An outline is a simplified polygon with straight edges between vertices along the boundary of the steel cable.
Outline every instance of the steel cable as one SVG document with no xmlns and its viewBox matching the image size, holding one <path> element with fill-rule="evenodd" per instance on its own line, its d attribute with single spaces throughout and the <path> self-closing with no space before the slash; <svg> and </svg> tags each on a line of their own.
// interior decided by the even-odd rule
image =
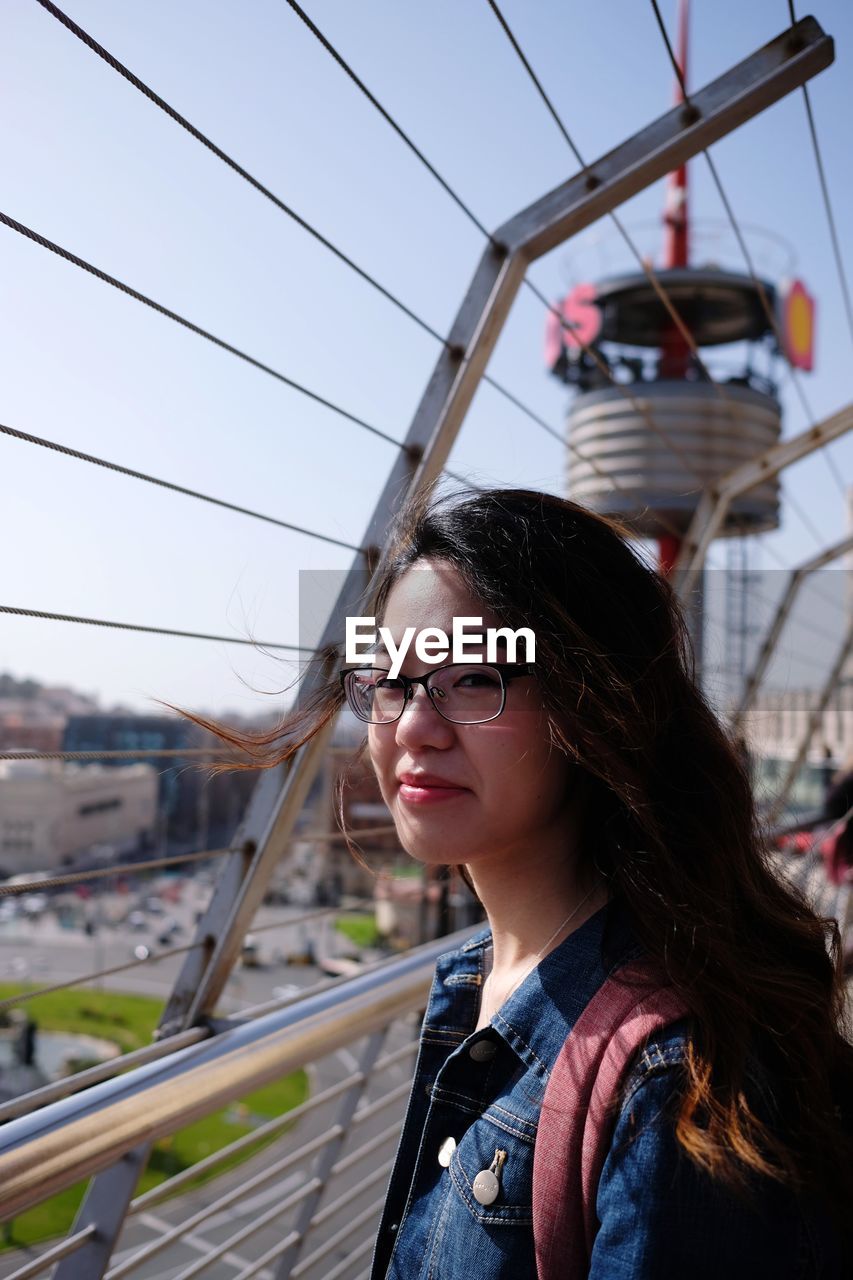
<svg viewBox="0 0 853 1280">
<path fill-rule="evenodd" d="M 124 475 L 252 517 L 333 545 L 357 552 L 363 551 L 359 546 L 313 530 L 282 520 L 147 474 L 17 429 L 0 423 L 0 433 Z"/>
<path fill-rule="evenodd" d="M 489 231 L 393 117 L 383 106 L 337 50 L 318 28 L 295 0 L 286 0 L 286 2 L 343 71 L 356 85 L 362 93 L 421 163 L 431 174 L 468 219 L 493 247 L 500 248 Z"/>
<path fill-rule="evenodd" d="M 149 966 L 162 959 L 192 951 L 205 946 L 206 942 L 202 941 L 162 950 L 146 957 L 95 971 L 78 975 L 73 978 L 46 985 L 11 996 L 0 999 L 0 1012 L 45 995 L 72 988 L 104 977 L 131 970 L 143 966 Z"/>
<path fill-rule="evenodd" d="M 133 624 L 29 609 L 4 605 L 0 605 L 0 613 L 18 616 L 105 627 L 137 632 L 157 634 L 182 638 L 189 638 L 260 647 L 266 649 L 280 649 L 300 652 L 317 653 L 321 651 L 303 646 L 284 643 L 263 642 L 237 637 L 170 629 L 140 624 Z"/>
<path fill-rule="evenodd" d="M 291 8 L 376 109 L 486 238 L 493 247 L 499 248 L 493 237 L 423 154 L 331 43 L 294 0 L 285 0 Z M 700 481 L 704 488 L 704 479 L 690 463 L 685 452 L 654 420 L 647 406 L 616 381 L 610 368 L 597 352 L 581 340 L 569 328 L 561 314 L 530 279 L 525 276 L 524 283 L 550 313 L 556 317 L 563 328 L 571 331 L 582 350 L 589 356 L 614 387 L 644 420 L 651 431 L 659 437 L 679 460 L 687 473 Z M 484 374 L 484 380 L 562 444 L 581 461 L 588 465 L 616 491 L 626 493 L 625 488 L 599 466 L 594 459 L 584 454 L 566 438 L 558 433 L 490 375 Z M 684 533 L 665 517 L 658 515 L 657 519 L 660 526 L 680 539 Z M 671 302 L 665 295 L 661 299 L 683 330 L 683 323 L 673 311 Z M 686 330 L 685 335 L 695 352 L 695 346 Z M 652 281 L 660 295 L 660 286 Z"/>
<path fill-rule="evenodd" d="M 147 956 L 117 965 L 78 975 L 72 978 L 41 986 L 13 996 L 0 999 L 0 1011 L 60 990 L 65 990 L 109 976 L 144 966 L 149 967 L 160 960 L 183 954 L 210 945 L 206 939 L 153 952 Z M 258 934 L 274 929 L 288 928 L 337 913 L 341 910 L 334 906 L 261 925 L 252 924 L 251 934 Z M 44 887 L 48 882 L 34 882 L 36 890 Z"/>
<path fill-rule="evenodd" d="M 0 751 L 0 761 L 90 761 L 119 759 L 134 760 L 146 759 L 204 757 L 229 754 L 229 748 L 183 748 L 124 750 L 60 751 L 55 752 L 18 750 Z"/>
<path fill-rule="evenodd" d="M 712 377 L 699 352 L 697 344 L 669 295 L 652 268 L 639 251 L 616 213 L 611 210 L 608 215 L 628 248 L 653 288 L 682 337 L 689 347 L 700 371 L 706 380 L 719 389 L 719 394 L 725 394 Z M 576 160 L 584 173 L 589 173 L 589 167 L 569 133 L 525 55 L 495 0 L 486 0 L 504 31 Z"/>
<path fill-rule="evenodd" d="M 288 4 L 362 93 L 424 165 L 493 247 L 499 247 L 491 234 L 425 156 L 337 50 L 307 15 L 296 0 L 285 0 Z M 580 340 L 579 345 L 594 361 L 606 377 L 680 460 L 688 474 L 704 482 L 678 445 L 652 418 L 647 407 L 616 381 L 610 369 L 595 351 Z M 489 375 L 483 375 L 485 381 L 562 443 L 582 461 L 589 465 L 617 491 L 626 492 L 615 480 L 596 465 L 593 459 L 582 453 L 565 438 L 551 428 L 515 396 Z M 532 281 L 525 277 L 524 283 L 551 314 L 555 315 L 563 327 L 569 329 L 563 317 Z M 658 517 L 660 525 L 679 538 L 683 533 L 664 517 Z"/>
<path fill-rule="evenodd" d="M 843 260 L 841 253 L 836 224 L 814 118 L 808 87 L 804 84 L 802 88 L 807 118 L 829 230 L 839 281 L 842 291 L 848 325 L 853 339 L 853 304 Z M 792 26 L 797 22 L 793 0 L 787 0 Z"/>
<path fill-rule="evenodd" d="M 440 333 L 324 235 L 315 227 L 235 160 L 147 85 L 50 0 L 36 0 L 41 5 L 92 51 L 193 137 L 353 271 L 369 284 L 422 329 L 440 342 L 446 342 Z"/>
<path fill-rule="evenodd" d="M 360 275 L 380 290 L 443 345 L 448 346 L 445 339 L 359 267 L 347 256 L 286 205 L 143 82 L 49 0 L 37 0 L 40 4 L 109 65 L 199 141 L 280 208 Z M 288 0 L 290 6 L 326 50 L 476 227 L 492 244 L 497 245 L 487 229 L 380 102 L 299 5 Z M 625 491 L 596 464 L 546 423 L 517 397 L 490 375 L 486 374 L 484 380 L 530 418 L 620 491 Z M 650 426 L 676 454 L 680 452 L 675 442 L 652 421 L 646 407 L 623 389 L 619 388 Z M 531 281 L 524 280 L 539 301 L 563 323 L 563 318 Z M 618 387 L 610 371 L 596 352 L 581 344 L 613 384 Z M 445 473 L 460 483 L 471 485 L 470 481 L 445 468 Z M 679 532 L 674 525 L 662 518 L 660 524 L 678 537 Z M 682 464 L 695 475 L 682 455 Z"/>
<path fill-rule="evenodd" d="M 404 451 L 406 447 L 404 443 L 260 360 L 168 308 L 14 219 L 0 210 L 0 222 L 21 235 L 115 288 L 130 297 L 249 364 L 357 426 Z"/>
<path fill-rule="evenodd" d="M 133 863 L 127 863 L 77 872 L 70 872 L 57 876 L 15 885 L 0 883 L 0 897 L 11 897 L 35 891 L 42 892 L 67 885 L 105 878 L 117 878 L 148 870 L 220 857 L 235 852 L 231 847 L 188 854 L 175 855 Z"/>
</svg>

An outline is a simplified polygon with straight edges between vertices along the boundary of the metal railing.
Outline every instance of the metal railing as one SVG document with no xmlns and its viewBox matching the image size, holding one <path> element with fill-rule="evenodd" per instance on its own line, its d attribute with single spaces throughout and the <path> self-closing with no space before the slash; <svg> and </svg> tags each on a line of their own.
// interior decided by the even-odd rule
<svg viewBox="0 0 853 1280">
<path fill-rule="evenodd" d="M 0 1272 L 9 1280 L 37 1276 L 62 1259 L 77 1253 L 74 1275 L 82 1280 L 104 1274 L 111 1280 L 135 1273 L 155 1256 L 168 1259 L 169 1274 L 187 1280 L 222 1258 L 236 1265 L 238 1276 L 312 1277 L 355 1276 L 354 1266 L 369 1254 L 411 1078 L 418 1032 L 410 1017 L 425 1007 L 437 956 L 471 935 L 469 928 L 374 967 L 370 972 L 336 983 L 260 1015 L 207 1027 L 206 1038 L 141 1065 L 137 1054 L 110 1065 L 130 1069 L 65 1098 L 40 1106 L 0 1127 L 0 1220 L 8 1220 L 104 1169 L 116 1166 L 136 1147 L 149 1144 L 300 1068 L 310 1070 L 315 1088 L 307 1100 L 131 1200 L 126 1217 L 107 1196 L 100 1199 L 97 1217 L 39 1255 L 9 1271 L 10 1255 L 0 1255 Z M 199 1180 L 215 1173 L 223 1182 L 222 1191 L 197 1196 Z M 249 1219 L 235 1230 L 227 1230 L 235 1212 Z M 168 1216 L 152 1215 L 152 1207 L 168 1203 Z M 243 1158 L 235 1177 L 233 1161 Z"/>
</svg>

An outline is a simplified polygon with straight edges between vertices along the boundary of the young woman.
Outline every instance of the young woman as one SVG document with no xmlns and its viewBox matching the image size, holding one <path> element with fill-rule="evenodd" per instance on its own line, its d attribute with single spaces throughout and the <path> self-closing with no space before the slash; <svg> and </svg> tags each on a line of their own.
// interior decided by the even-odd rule
<svg viewBox="0 0 853 1280">
<path fill-rule="evenodd" d="M 439 960 L 424 1022 L 413 1087 L 375 1250 L 371 1280 L 531 1280 L 536 1276 L 532 1213 L 533 1159 L 543 1096 L 552 1066 L 585 1007 L 614 968 L 635 957 L 657 964 L 690 1012 L 656 1034 L 628 1069 L 595 1201 L 597 1226 L 587 1272 L 595 1280 L 665 1280 L 669 1277 L 841 1277 L 853 1273 L 843 1231 L 853 1196 L 850 1120 L 841 1113 L 853 1083 L 853 1050 L 845 1037 L 839 936 L 835 923 L 820 919 L 769 868 L 742 762 L 692 679 L 689 643 L 673 591 L 636 553 L 619 525 L 555 496 L 523 490 L 497 490 L 418 502 L 403 513 L 370 610 L 398 647 L 407 628 L 452 630 L 454 618 L 482 618 L 483 627 L 533 630 L 535 661 L 501 650 L 494 661 L 423 663 L 410 650 L 396 680 L 382 650 L 323 691 L 273 734 L 252 741 L 272 765 L 293 750 L 280 739 L 301 740 L 336 712 L 343 695 L 366 726 L 369 755 L 404 849 L 422 864 L 459 866 L 484 907 L 489 926 Z"/>
</svg>

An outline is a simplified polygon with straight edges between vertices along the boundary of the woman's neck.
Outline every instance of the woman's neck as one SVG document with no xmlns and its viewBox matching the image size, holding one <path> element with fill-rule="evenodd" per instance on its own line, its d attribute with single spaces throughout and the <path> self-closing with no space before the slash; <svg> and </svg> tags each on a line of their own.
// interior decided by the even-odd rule
<svg viewBox="0 0 853 1280">
<path fill-rule="evenodd" d="M 529 850 L 521 860 L 517 854 L 493 857 L 469 864 L 467 869 L 491 925 L 493 949 L 492 980 L 509 981 L 527 966 L 535 964 L 542 949 L 550 950 L 581 925 L 605 904 L 609 897 L 607 883 L 594 871 L 580 870 L 577 857 L 556 859 L 545 848 Z"/>
</svg>

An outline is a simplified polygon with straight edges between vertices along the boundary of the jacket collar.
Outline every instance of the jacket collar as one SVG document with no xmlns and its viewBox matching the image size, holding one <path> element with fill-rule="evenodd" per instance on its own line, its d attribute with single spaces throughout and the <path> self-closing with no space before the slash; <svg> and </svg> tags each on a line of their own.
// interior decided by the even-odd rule
<svg viewBox="0 0 853 1280">
<path fill-rule="evenodd" d="M 540 961 L 493 1016 L 489 1027 L 477 1032 L 477 1038 L 500 1035 L 526 1065 L 546 1082 L 552 1065 L 565 1040 L 586 1005 L 614 968 L 642 952 L 623 910 L 612 901 L 603 906 Z M 434 1030 L 443 1029 L 461 1039 L 471 1035 L 476 1024 L 481 989 L 487 973 L 492 934 L 487 926 L 456 950 L 439 957 L 427 1021 Z"/>
</svg>

